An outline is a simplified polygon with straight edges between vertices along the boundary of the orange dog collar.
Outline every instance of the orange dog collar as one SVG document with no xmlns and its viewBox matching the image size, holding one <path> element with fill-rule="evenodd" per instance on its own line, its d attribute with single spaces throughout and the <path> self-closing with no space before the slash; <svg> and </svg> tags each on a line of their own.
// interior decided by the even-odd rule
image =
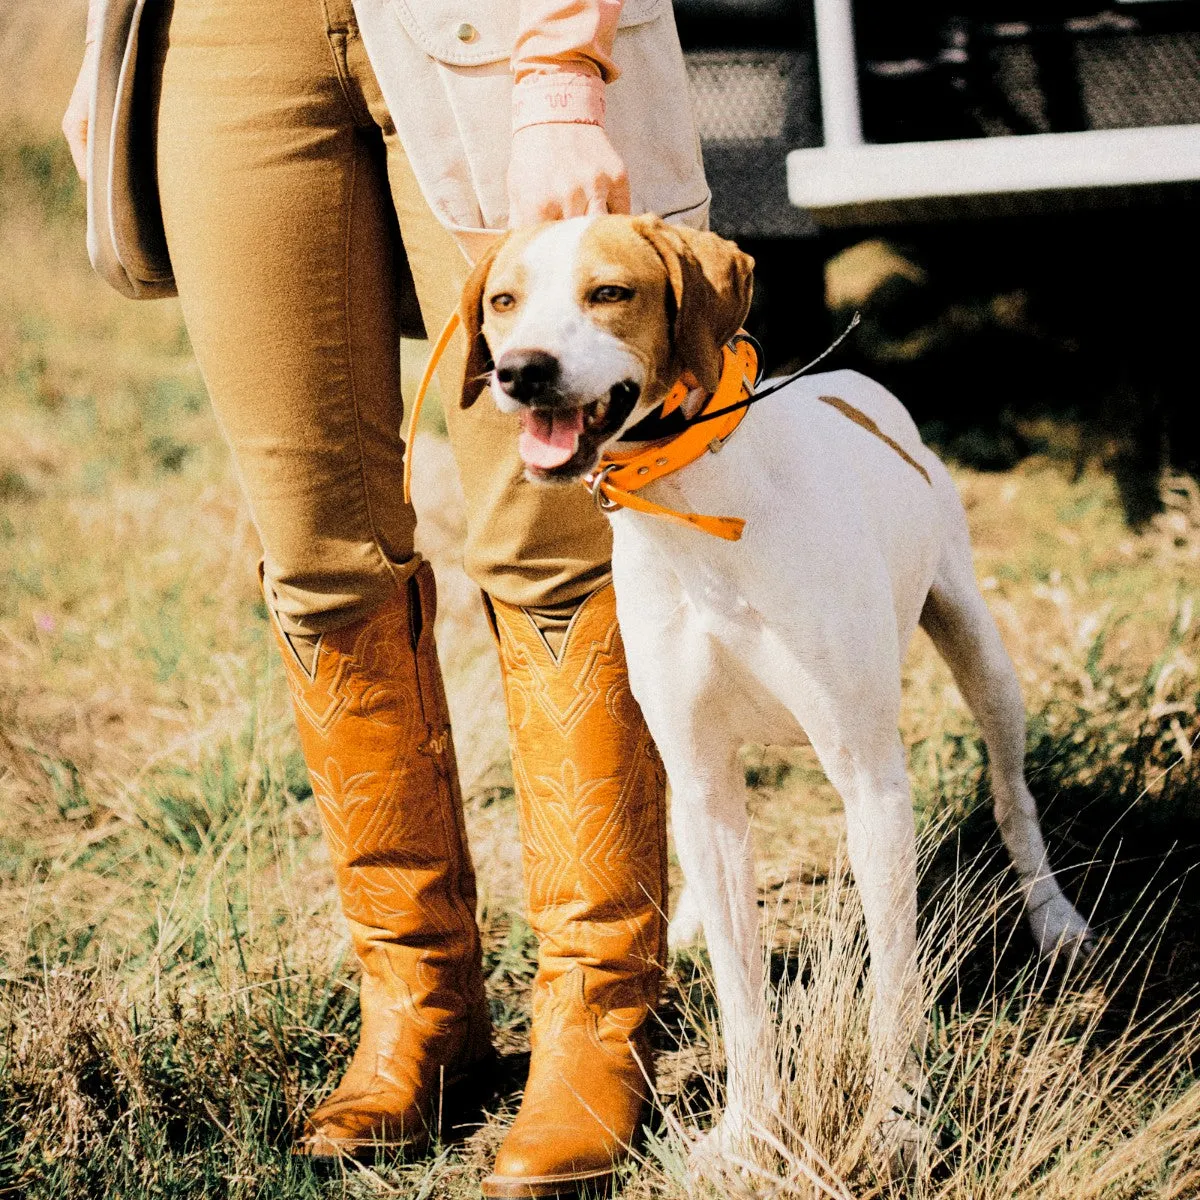
<svg viewBox="0 0 1200 1200">
<path fill-rule="evenodd" d="M 607 451 L 598 468 L 584 479 L 601 509 L 626 508 L 676 521 L 726 540 L 738 541 L 746 524 L 742 518 L 678 512 L 635 494 L 646 486 L 693 463 L 707 453 L 717 453 L 750 410 L 744 406 L 705 422 L 702 418 L 751 397 L 758 375 L 758 352 L 749 338 L 735 336 L 723 349 L 723 371 L 717 388 L 693 423 L 677 435 L 632 452 Z M 677 407 L 686 389 L 678 383 L 662 406 L 665 413 Z"/>
</svg>

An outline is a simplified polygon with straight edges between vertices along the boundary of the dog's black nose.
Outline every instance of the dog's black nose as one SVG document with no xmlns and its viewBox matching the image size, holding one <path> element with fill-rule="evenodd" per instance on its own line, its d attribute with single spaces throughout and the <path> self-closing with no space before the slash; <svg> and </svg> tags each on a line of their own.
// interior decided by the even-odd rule
<svg viewBox="0 0 1200 1200">
<path fill-rule="evenodd" d="M 555 356 L 538 349 L 516 349 L 505 352 L 496 364 L 496 378 L 503 391 L 514 399 L 526 403 L 531 403 L 557 386 L 561 371 L 559 360 Z"/>
</svg>

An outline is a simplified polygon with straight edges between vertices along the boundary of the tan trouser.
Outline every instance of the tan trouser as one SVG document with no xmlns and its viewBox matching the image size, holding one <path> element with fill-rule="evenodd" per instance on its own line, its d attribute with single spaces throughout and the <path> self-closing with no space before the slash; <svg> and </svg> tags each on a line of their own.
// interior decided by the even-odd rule
<svg viewBox="0 0 1200 1200">
<path fill-rule="evenodd" d="M 361 619 L 390 593 L 400 566 L 412 557 L 415 514 L 403 501 L 398 309 L 401 255 L 406 252 L 427 329 L 434 336 L 457 303 L 468 264 L 421 197 L 355 28 L 350 0 L 175 0 L 166 27 L 158 135 L 159 181 L 168 243 L 190 337 L 261 535 L 267 588 L 287 633 L 317 635 Z M 608 580 L 610 546 L 607 524 L 583 489 L 541 489 L 522 479 L 514 424 L 486 402 L 460 412 L 455 401 L 464 348 L 458 341 L 440 371 L 448 427 L 467 500 L 466 570 L 483 589 L 509 605 L 556 606 L 575 602 Z"/>
</svg>

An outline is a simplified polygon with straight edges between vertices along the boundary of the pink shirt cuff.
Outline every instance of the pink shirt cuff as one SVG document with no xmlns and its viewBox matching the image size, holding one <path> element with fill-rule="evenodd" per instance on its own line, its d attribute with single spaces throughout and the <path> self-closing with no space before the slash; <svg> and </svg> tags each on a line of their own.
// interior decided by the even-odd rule
<svg viewBox="0 0 1200 1200">
<path fill-rule="evenodd" d="M 528 75 L 515 84 L 513 94 L 513 132 L 535 124 L 566 123 L 604 125 L 605 113 L 605 84 L 598 76 L 572 72 L 555 72 Z"/>
</svg>

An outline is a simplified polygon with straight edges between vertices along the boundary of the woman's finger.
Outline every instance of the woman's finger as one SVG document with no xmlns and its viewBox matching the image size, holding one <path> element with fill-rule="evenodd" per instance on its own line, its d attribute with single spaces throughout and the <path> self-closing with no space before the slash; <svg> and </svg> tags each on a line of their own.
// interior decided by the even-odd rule
<svg viewBox="0 0 1200 1200">
<path fill-rule="evenodd" d="M 586 211 L 586 215 L 601 215 L 611 211 L 610 200 L 610 194 L 606 185 L 595 188 L 589 196 Z"/>
<path fill-rule="evenodd" d="M 559 213 L 562 218 L 569 218 L 583 215 L 589 211 L 589 197 L 590 189 L 580 182 L 576 182 L 572 185 L 568 183 L 564 192 L 560 194 Z"/>
<path fill-rule="evenodd" d="M 607 204 L 607 212 L 628 214 L 631 210 L 631 194 L 627 175 L 623 173 L 614 180 L 608 191 Z"/>
</svg>

